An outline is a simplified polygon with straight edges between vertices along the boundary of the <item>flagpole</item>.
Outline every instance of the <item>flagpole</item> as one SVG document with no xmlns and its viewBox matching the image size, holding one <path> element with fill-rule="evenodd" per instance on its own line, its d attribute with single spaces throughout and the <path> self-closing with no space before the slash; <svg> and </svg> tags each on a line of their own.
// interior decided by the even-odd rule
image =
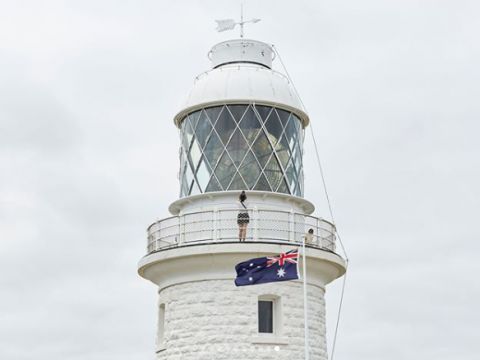
<svg viewBox="0 0 480 360">
<path fill-rule="evenodd" d="M 305 360 L 309 360 L 309 351 L 308 330 L 308 311 L 307 302 L 308 304 L 307 297 L 307 284 L 306 261 L 305 240 L 305 236 L 304 235 L 302 244 L 303 260 L 303 282 L 304 304 L 304 326 L 305 348 Z"/>
<path fill-rule="evenodd" d="M 244 5 L 242 0 L 241 7 L 241 12 L 240 29 L 240 37 L 243 38 L 244 36 L 244 20 L 243 11 Z"/>
</svg>

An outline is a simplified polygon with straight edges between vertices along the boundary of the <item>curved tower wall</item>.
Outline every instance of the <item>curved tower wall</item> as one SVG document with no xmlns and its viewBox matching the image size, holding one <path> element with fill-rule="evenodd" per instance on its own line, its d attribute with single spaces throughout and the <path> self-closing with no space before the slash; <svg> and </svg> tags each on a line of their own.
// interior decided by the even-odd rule
<svg viewBox="0 0 480 360">
<path fill-rule="evenodd" d="M 283 253 L 301 245 L 303 236 L 308 229 L 314 229 L 314 239 L 307 246 L 309 333 L 310 331 L 310 360 L 327 360 L 324 293 L 326 284 L 341 276 L 345 270 L 344 260 L 335 253 L 335 228 L 331 223 L 313 215 L 314 205 L 303 197 L 303 131 L 310 121 L 287 78 L 272 69 L 273 52 L 270 45 L 256 41 L 243 39 L 218 43 L 209 54 L 213 68 L 197 77 L 185 104 L 173 120 L 180 131 L 180 198 L 169 206 L 172 217 L 154 222 L 148 229 L 147 255 L 141 259 L 138 269 L 139 274 L 157 285 L 159 294 L 158 313 L 157 358 L 167 360 L 182 359 L 304 359 L 303 288 L 300 280 L 235 288 L 235 265 L 247 259 Z M 239 242 L 236 217 L 240 207 L 238 197 L 240 190 L 247 190 L 247 205 L 250 218 L 245 242 Z M 262 303 L 272 308 L 272 328 L 266 333 L 260 330 L 260 317 Z"/>
<path fill-rule="evenodd" d="M 291 282 L 280 287 L 270 284 L 259 287 L 253 286 L 241 291 L 231 286 L 233 281 L 229 280 L 214 280 L 180 284 L 167 288 L 160 293 L 159 302 L 168 304 L 166 319 L 171 329 L 183 329 L 179 331 L 170 330 L 166 335 L 169 339 L 169 346 L 159 353 L 159 359 L 199 360 L 242 359 L 304 359 L 303 316 L 303 300 L 301 283 Z M 273 294 L 281 298 L 284 321 L 289 324 L 282 330 L 282 335 L 272 340 L 264 339 L 257 334 L 257 323 L 250 320 L 257 317 L 257 299 L 263 295 Z M 311 336 L 315 339 L 311 348 L 311 359 L 327 359 L 325 330 L 325 311 L 324 290 L 320 287 L 309 286 L 309 302 L 311 319 L 310 324 L 312 331 Z"/>
<path fill-rule="evenodd" d="M 254 256 L 285 252 L 291 249 L 291 245 L 256 243 L 245 244 L 237 242 L 233 244 L 210 244 L 206 246 L 181 247 L 151 254 L 140 262 L 140 274 L 159 286 L 158 309 L 163 309 L 162 332 L 157 334 L 157 359 L 242 359 L 242 355 L 251 359 L 303 359 L 304 328 L 303 313 L 303 285 L 301 281 L 293 281 L 241 287 L 233 285 L 232 265 Z M 309 253 L 308 266 L 309 271 L 308 298 L 309 326 L 311 350 L 310 360 L 327 360 L 326 345 L 325 312 L 325 285 L 343 273 L 343 263 L 335 254 L 312 248 Z M 258 300 L 263 298 L 276 300 L 276 310 L 273 334 L 258 333 Z"/>
</svg>

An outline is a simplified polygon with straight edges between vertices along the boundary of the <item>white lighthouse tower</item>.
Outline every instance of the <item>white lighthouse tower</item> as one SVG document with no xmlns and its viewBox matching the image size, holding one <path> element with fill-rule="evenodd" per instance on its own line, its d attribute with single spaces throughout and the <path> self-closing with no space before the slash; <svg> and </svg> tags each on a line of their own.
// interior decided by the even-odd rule
<svg viewBox="0 0 480 360">
<path fill-rule="evenodd" d="M 239 39 L 218 43 L 208 53 L 213 68 L 197 77 L 184 106 L 173 119 L 180 132 L 180 198 L 169 206 L 171 217 L 154 222 L 148 229 L 148 252 L 139 262 L 138 273 L 158 286 L 158 327 L 156 343 L 157 359 L 176 360 L 305 359 L 326 360 L 325 286 L 345 273 L 345 262 L 335 251 L 335 228 L 331 223 L 313 215 L 315 205 L 303 198 L 304 190 L 302 154 L 305 129 L 310 121 L 286 76 L 272 69 L 273 46 L 255 40 Z M 308 331 L 304 332 L 304 292 L 302 280 L 238 287 L 234 283 L 236 264 L 249 259 L 283 253 L 301 246 L 304 234 L 313 228 L 313 237 L 306 245 L 307 269 Z M 237 215 L 243 209 L 238 199 L 243 189 L 248 197 L 245 202 L 250 218 L 245 241 L 240 242 Z M 308 356 L 305 350 L 305 333 L 309 334 Z"/>
</svg>

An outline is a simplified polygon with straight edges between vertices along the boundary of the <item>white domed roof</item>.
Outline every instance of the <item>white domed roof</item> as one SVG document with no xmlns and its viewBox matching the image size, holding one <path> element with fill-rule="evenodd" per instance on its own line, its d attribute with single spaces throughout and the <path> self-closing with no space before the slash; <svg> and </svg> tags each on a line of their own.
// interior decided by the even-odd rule
<svg viewBox="0 0 480 360">
<path fill-rule="evenodd" d="M 256 64 L 248 59 L 248 52 L 238 53 L 238 46 L 232 46 L 231 58 L 226 57 L 224 50 L 222 54 L 223 62 L 218 63 L 218 58 L 212 57 L 212 61 L 217 67 L 198 76 L 197 77 L 184 105 L 182 110 L 175 117 L 175 123 L 178 125 L 188 113 L 207 106 L 252 102 L 259 104 L 275 106 L 293 112 L 300 118 L 305 126 L 309 123 L 308 115 L 304 112 L 300 101 L 287 77 L 280 73 L 269 68 L 264 64 Z M 249 52 L 257 56 L 252 50 L 259 42 L 251 43 Z M 217 48 L 225 42 L 214 46 L 211 52 Z M 259 43 L 263 46 L 270 46 L 263 43 Z"/>
</svg>

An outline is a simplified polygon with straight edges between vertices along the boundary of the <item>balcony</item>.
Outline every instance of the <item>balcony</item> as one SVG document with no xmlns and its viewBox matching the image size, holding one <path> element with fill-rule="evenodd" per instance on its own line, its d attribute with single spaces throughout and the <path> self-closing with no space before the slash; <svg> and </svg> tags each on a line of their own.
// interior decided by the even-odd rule
<svg viewBox="0 0 480 360">
<path fill-rule="evenodd" d="M 196 245 L 238 242 L 238 230 L 237 219 L 238 209 L 222 209 L 217 210 L 194 212 L 178 216 L 171 217 L 154 222 L 147 230 L 148 236 L 147 250 L 148 254 L 177 247 Z M 323 219 L 298 213 L 276 210 L 266 210 L 248 209 L 250 220 L 247 230 L 246 242 L 254 242 L 301 245 L 305 234 L 310 229 L 314 229 L 313 241 L 307 243 L 308 246 L 335 253 L 335 225 Z"/>
</svg>

